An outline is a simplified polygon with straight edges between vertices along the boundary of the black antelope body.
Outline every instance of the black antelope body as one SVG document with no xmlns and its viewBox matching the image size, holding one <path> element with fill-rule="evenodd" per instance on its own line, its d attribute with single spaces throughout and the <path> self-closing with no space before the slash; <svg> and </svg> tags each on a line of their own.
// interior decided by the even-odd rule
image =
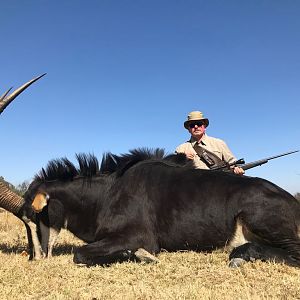
<svg viewBox="0 0 300 300">
<path fill-rule="evenodd" d="M 49 162 L 48 166 L 36 175 L 24 197 L 26 202 L 39 212 L 39 222 L 58 233 L 63 226 L 88 243 L 75 251 L 74 262 L 89 265 L 109 263 L 118 260 L 139 259 L 139 250 L 143 249 L 148 253 L 156 254 L 162 249 L 173 251 L 183 250 L 208 251 L 219 248 L 235 249 L 230 254 L 230 266 L 238 266 L 245 261 L 251 261 L 256 259 L 280 261 L 293 266 L 300 267 L 300 203 L 291 195 L 274 184 L 263 179 L 243 176 L 217 171 L 195 169 L 187 163 L 183 162 L 183 158 L 179 155 L 164 156 L 161 150 L 151 151 L 145 150 L 134 150 L 127 155 L 119 156 L 108 154 L 104 156 L 100 169 L 96 157 L 88 155 L 78 155 L 79 168 L 65 158 Z"/>
</svg>

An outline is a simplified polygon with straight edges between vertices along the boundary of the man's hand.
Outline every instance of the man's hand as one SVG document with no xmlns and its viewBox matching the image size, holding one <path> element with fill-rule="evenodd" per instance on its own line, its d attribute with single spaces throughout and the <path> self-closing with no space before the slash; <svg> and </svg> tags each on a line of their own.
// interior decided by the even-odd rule
<svg viewBox="0 0 300 300">
<path fill-rule="evenodd" d="M 233 172 L 238 175 L 242 175 L 246 172 L 240 167 L 233 167 Z"/>
<path fill-rule="evenodd" d="M 192 152 L 185 152 L 186 157 L 189 159 L 193 160 L 195 158 L 196 154 Z"/>
</svg>

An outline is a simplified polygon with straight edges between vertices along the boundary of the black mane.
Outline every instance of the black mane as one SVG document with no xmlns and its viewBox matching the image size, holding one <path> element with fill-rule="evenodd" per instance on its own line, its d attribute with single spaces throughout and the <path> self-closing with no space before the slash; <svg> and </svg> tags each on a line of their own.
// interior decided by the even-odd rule
<svg viewBox="0 0 300 300">
<path fill-rule="evenodd" d="M 161 161 L 170 166 L 176 167 L 180 167 L 187 166 L 193 167 L 192 164 L 188 164 L 188 160 L 184 154 L 172 154 L 166 155 L 164 149 L 158 148 L 154 149 L 144 148 L 139 148 L 128 151 L 130 152 L 126 154 L 117 155 L 110 153 L 104 154 L 101 165 L 100 169 L 100 173 L 105 174 L 111 174 L 117 172 L 120 177 L 123 174 L 130 168 L 139 162 L 148 160 L 155 161 Z"/>
<path fill-rule="evenodd" d="M 42 182 L 48 181 L 59 180 L 66 181 L 71 180 L 77 177 L 83 177 L 90 178 L 99 174 L 99 163 L 96 157 L 92 154 L 76 154 L 76 158 L 79 166 L 77 167 L 70 161 L 66 158 L 56 159 L 49 161 L 46 167 L 42 169 L 39 173 L 35 175 L 34 180 Z"/>
<path fill-rule="evenodd" d="M 76 158 L 79 166 L 77 167 L 69 160 L 67 158 L 55 159 L 48 162 L 47 166 L 34 176 L 34 180 L 41 182 L 57 180 L 67 181 L 72 180 L 78 177 L 92 178 L 92 177 L 106 174 L 107 175 L 115 173 L 120 176 L 126 172 L 129 168 L 142 161 L 161 161 L 165 164 L 175 167 L 189 166 L 192 167 L 192 165 L 187 163 L 186 155 L 182 154 L 174 154 L 166 155 L 164 149 L 156 148 L 157 149 L 138 148 L 129 151 L 127 154 L 116 155 L 109 152 L 104 154 L 102 160 L 100 168 L 98 159 L 93 154 L 76 154 Z"/>
</svg>

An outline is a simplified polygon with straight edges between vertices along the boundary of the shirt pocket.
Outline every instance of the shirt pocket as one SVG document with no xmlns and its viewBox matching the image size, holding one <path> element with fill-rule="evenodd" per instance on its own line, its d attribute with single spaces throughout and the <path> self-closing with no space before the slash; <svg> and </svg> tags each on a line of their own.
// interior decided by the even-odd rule
<svg viewBox="0 0 300 300">
<path fill-rule="evenodd" d="M 219 150 L 212 150 L 214 151 L 210 151 L 217 156 L 221 159 L 223 158 L 222 152 Z M 207 150 L 209 151 L 211 150 Z"/>
</svg>

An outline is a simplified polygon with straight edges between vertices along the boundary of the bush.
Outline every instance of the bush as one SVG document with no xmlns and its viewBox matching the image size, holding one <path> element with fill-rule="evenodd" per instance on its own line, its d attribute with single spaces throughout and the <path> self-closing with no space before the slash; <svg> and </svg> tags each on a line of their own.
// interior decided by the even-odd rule
<svg viewBox="0 0 300 300">
<path fill-rule="evenodd" d="M 0 181 L 7 185 L 10 190 L 14 192 L 20 196 L 23 196 L 27 189 L 29 185 L 29 183 L 28 181 L 24 181 L 24 182 L 16 186 L 16 187 L 10 183 L 5 180 L 4 177 L 0 176 Z"/>
</svg>

